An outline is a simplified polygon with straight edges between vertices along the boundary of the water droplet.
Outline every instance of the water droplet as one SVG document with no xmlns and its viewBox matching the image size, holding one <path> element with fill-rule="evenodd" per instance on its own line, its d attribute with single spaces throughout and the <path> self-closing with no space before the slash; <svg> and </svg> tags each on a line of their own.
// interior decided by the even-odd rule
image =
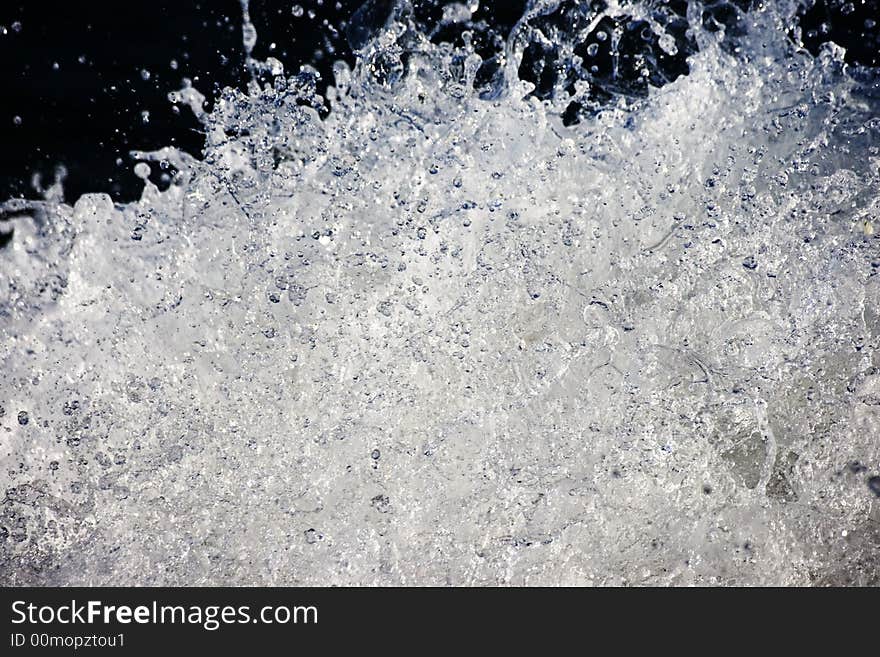
<svg viewBox="0 0 880 657">
<path fill-rule="evenodd" d="M 147 163 L 143 162 L 138 162 L 134 167 L 134 172 L 137 177 L 143 180 L 147 180 L 151 173 L 151 168 Z"/>
<path fill-rule="evenodd" d="M 242 34 L 244 49 L 249 56 L 256 44 L 258 37 L 255 25 L 248 20 L 242 24 Z"/>
</svg>

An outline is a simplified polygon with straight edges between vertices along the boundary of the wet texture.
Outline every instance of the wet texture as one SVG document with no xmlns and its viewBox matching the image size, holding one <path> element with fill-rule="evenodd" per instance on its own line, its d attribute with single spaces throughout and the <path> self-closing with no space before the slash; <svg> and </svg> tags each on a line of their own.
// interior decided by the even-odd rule
<svg viewBox="0 0 880 657">
<path fill-rule="evenodd" d="M 43 202 L 8 201 L 0 263 L 0 485 L 0 578 L 10 584 L 862 584 L 880 583 L 880 240 L 880 115 L 876 71 L 851 60 L 837 45 L 801 46 L 797 3 L 535 3 L 514 21 L 495 24 L 475 6 L 371 2 L 346 31 L 359 56 L 355 67 L 339 62 L 326 92 L 313 67 L 290 76 L 278 60 L 260 60 L 258 35 L 248 90 L 225 89 L 207 113 L 198 90 L 186 86 L 171 99 L 194 110 L 207 136 L 202 161 L 172 149 L 138 155 L 145 189 L 141 200 L 122 206 L 97 193 L 65 205 L 56 189 Z M 161 193 L 148 179 L 160 166 L 174 178 Z"/>
</svg>

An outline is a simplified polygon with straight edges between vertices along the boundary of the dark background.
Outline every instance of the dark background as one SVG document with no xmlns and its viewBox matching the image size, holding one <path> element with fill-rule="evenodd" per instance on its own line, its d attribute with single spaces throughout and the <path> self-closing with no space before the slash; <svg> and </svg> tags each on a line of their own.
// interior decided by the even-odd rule
<svg viewBox="0 0 880 657">
<path fill-rule="evenodd" d="M 188 78 L 208 97 L 224 86 L 243 86 L 248 78 L 241 41 L 241 12 L 239 0 L 154 0 L 147 2 L 0 0 L 0 199 L 18 196 L 38 197 L 31 183 L 32 174 L 41 174 L 44 185 L 51 184 L 56 166 L 63 163 L 69 172 L 64 186 L 68 200 L 87 192 L 109 192 L 117 201 L 137 198 L 143 185 L 132 173 L 131 149 L 150 150 L 173 144 L 197 155 L 203 143 L 197 122 L 187 108 L 177 112 L 166 96 Z M 328 81 L 333 60 L 353 58 L 344 31 L 345 22 L 360 5 L 362 0 L 251 0 L 251 16 L 260 37 L 253 55 L 260 60 L 271 55 L 282 61 L 289 73 L 305 62 L 315 65 Z M 815 53 L 821 43 L 830 39 L 848 48 L 848 61 L 873 66 L 880 64 L 878 28 L 872 21 L 880 22 L 880 0 L 820 0 L 802 19 L 804 42 Z M 521 13 L 526 0 L 484 0 L 477 16 L 508 29 Z M 752 0 L 731 0 L 748 11 Z M 372 0 L 382 6 L 388 0 Z"/>
<path fill-rule="evenodd" d="M 244 86 L 247 79 L 242 44 L 242 14 L 239 0 L 154 0 L 147 2 L 1 0 L 0 9 L 0 49 L 0 145 L 0 198 L 36 195 L 31 186 L 31 175 L 37 171 L 50 184 L 56 166 L 63 163 L 69 171 L 65 187 L 69 199 L 88 191 L 109 192 L 116 199 L 136 198 L 142 185 L 132 173 L 131 149 L 150 150 L 173 144 L 197 155 L 203 142 L 197 121 L 186 107 L 177 112 L 166 96 L 188 78 L 209 97 L 222 86 Z M 255 2 L 250 13 L 260 35 L 255 57 L 274 56 L 288 64 L 352 57 L 344 42 L 322 23 L 338 24 L 357 4 L 349 1 L 328 7 L 305 1 L 301 18 L 292 14 L 293 2 Z M 343 50 L 333 55 L 328 51 L 341 45 Z M 317 11 L 312 19 L 308 9 Z"/>
<path fill-rule="evenodd" d="M 579 645 L 589 655 L 589 645 L 598 641 L 645 653 L 681 652 L 682 645 L 712 650 L 721 637 L 731 651 L 744 654 L 754 649 L 756 638 L 772 652 L 834 654 L 844 645 L 861 646 L 857 654 L 870 654 L 876 644 L 870 629 L 876 625 L 875 592 L 869 588 L 854 589 L 830 588 L 811 591 L 796 589 L 702 588 L 691 591 L 661 589 L 459 588 L 126 588 L 0 588 L 0 630 L 5 654 L 74 655 L 72 649 L 6 648 L 13 632 L 64 636 L 125 633 L 125 648 L 80 649 L 78 655 L 266 654 L 280 647 L 294 654 L 344 654 L 355 645 L 387 654 L 410 654 L 427 640 L 437 654 L 469 652 L 495 654 L 566 652 Z M 151 605 L 154 600 L 163 605 L 234 606 L 249 605 L 254 612 L 266 605 L 316 605 L 318 624 L 238 624 L 207 632 L 196 625 L 125 625 L 13 624 L 12 602 L 19 600 L 28 604 L 57 606 L 97 599 L 108 605 Z M 732 624 L 747 617 L 748 631 L 733 631 Z M 809 631 L 784 631 L 800 627 Z"/>
</svg>

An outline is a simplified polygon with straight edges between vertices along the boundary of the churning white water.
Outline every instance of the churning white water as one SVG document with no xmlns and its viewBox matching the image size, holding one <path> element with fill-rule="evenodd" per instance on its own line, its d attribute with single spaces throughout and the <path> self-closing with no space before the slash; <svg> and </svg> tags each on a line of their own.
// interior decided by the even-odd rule
<svg viewBox="0 0 880 657">
<path fill-rule="evenodd" d="M 191 86 L 173 95 L 194 109 L 208 134 L 203 161 L 170 149 L 142 156 L 143 198 L 120 206 L 104 195 L 85 195 L 74 203 L 9 201 L 3 207 L 15 234 L 0 254 L 0 579 L 10 584 L 876 584 L 880 579 L 880 185 L 880 105 L 871 71 L 845 66 L 841 49 L 828 45 L 814 58 L 791 35 L 796 3 L 779 0 L 740 13 L 742 30 L 706 29 L 698 1 L 676 18 L 662 1 L 579 3 L 535 2 L 489 63 L 477 51 L 471 5 L 449 4 L 433 33 L 400 1 L 382 23 L 377 1 L 360 12 L 350 32 L 361 53 L 354 70 L 338 63 L 332 88 L 319 98 L 310 69 L 289 76 L 278 61 L 250 62 L 256 76 L 247 93 L 227 89 L 209 113 Z M 524 61 L 551 47 L 555 53 L 546 90 L 524 80 Z M 178 171 L 170 188 L 160 192 L 147 177 L 161 163 Z M 660 80 L 662 58 L 686 57 L 686 73 Z M 621 55 L 635 24 L 646 46 Z M 244 35 L 249 54 L 258 35 L 247 21 Z M 627 66 L 631 74 L 623 91 L 615 76 Z M 441 27 L 461 36 L 444 42 Z"/>
</svg>

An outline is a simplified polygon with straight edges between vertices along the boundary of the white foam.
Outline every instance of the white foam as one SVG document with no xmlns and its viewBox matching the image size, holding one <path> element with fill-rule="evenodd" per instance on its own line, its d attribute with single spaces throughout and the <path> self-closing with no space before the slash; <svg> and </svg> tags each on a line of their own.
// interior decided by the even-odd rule
<svg viewBox="0 0 880 657">
<path fill-rule="evenodd" d="M 169 150 L 144 156 L 182 171 L 167 192 L 149 185 L 141 202 L 119 206 L 103 195 L 85 195 L 71 207 L 54 201 L 16 213 L 14 240 L 0 254 L 0 386 L 5 580 L 12 582 L 180 584 L 792 584 L 876 580 L 877 499 L 864 483 L 880 466 L 878 241 L 863 229 L 878 209 L 877 107 L 841 69 L 840 53 L 828 51 L 816 60 L 791 45 L 770 9 L 757 13 L 735 59 L 712 36 L 690 60 L 691 72 L 637 102 L 621 99 L 575 127 L 563 127 L 555 103 L 524 97 L 531 84 L 517 82 L 494 101 L 481 100 L 470 85 L 478 60 L 465 65 L 464 81 L 449 72 L 473 54 L 419 40 L 405 48 L 406 25 L 388 25 L 354 72 L 340 64 L 328 118 L 319 119 L 310 72 L 247 93 L 226 90 L 209 115 L 194 90 L 178 97 L 202 115 L 209 139 L 202 163 Z"/>
</svg>

